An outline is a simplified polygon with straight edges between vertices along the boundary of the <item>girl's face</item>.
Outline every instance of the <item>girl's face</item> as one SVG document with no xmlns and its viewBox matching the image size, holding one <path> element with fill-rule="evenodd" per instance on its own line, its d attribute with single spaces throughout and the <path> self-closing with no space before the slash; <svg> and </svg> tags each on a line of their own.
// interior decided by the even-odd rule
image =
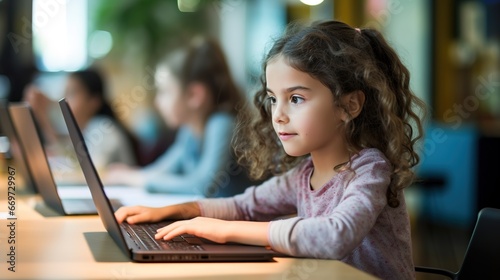
<svg viewBox="0 0 500 280">
<path fill-rule="evenodd" d="M 78 122 L 82 121 L 84 119 L 89 115 L 93 115 L 98 109 L 100 103 L 97 97 L 93 97 L 87 90 L 79 79 L 75 77 L 69 76 L 66 86 L 65 91 L 65 98 L 69 105 Z"/>
<path fill-rule="evenodd" d="M 291 156 L 300 156 L 315 153 L 327 153 L 336 152 L 343 144 L 342 116 L 341 109 L 334 105 L 332 92 L 317 79 L 288 65 L 282 57 L 277 57 L 269 62 L 266 69 L 267 90 L 271 107 L 273 127 L 281 141 L 286 153 Z"/>
<path fill-rule="evenodd" d="M 189 109 L 187 105 L 185 93 L 183 94 L 179 81 L 165 68 L 160 68 L 155 75 L 155 81 L 157 89 L 155 100 L 155 104 L 158 109 L 161 116 L 167 125 L 172 128 L 177 128 L 187 121 L 189 113 Z"/>
</svg>

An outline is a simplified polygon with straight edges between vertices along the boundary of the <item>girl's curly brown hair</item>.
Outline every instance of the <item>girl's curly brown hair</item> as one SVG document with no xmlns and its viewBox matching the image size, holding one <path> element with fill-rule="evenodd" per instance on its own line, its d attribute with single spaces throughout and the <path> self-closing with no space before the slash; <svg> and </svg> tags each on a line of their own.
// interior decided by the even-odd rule
<svg viewBox="0 0 500 280">
<path fill-rule="evenodd" d="M 415 146 L 416 141 L 422 138 L 423 130 L 419 113 L 425 113 L 425 104 L 413 94 L 410 88 L 410 75 L 408 69 L 403 65 L 395 51 L 388 44 L 379 31 L 371 29 L 355 29 L 344 23 L 336 21 L 315 22 L 309 26 L 290 25 L 283 36 L 276 41 L 264 61 L 260 88 L 254 98 L 255 109 L 246 108 L 240 112 L 233 144 L 239 162 L 249 167 L 250 174 L 255 178 L 281 174 L 298 164 L 304 157 L 291 157 L 286 154 L 273 128 L 270 108 L 267 99 L 265 74 L 267 62 L 278 56 L 285 58 L 290 65 L 298 70 L 309 74 L 323 83 L 332 92 L 336 106 L 343 107 L 340 101 L 343 95 L 359 90 L 365 94 L 365 102 L 362 111 L 358 117 L 352 118 L 345 123 L 346 133 L 345 137 L 350 154 L 354 155 L 364 148 L 377 148 L 386 156 L 393 168 L 390 184 L 387 193 L 388 204 L 393 208 L 399 205 L 398 192 L 413 182 L 414 174 L 411 168 L 420 162 Z"/>
</svg>

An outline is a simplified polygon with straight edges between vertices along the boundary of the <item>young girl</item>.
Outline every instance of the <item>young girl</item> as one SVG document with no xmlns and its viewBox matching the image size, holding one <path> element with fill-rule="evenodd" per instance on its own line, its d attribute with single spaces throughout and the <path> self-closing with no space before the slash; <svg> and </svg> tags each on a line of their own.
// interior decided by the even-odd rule
<svg viewBox="0 0 500 280">
<path fill-rule="evenodd" d="M 158 65 L 155 75 L 157 90 L 155 102 L 157 108 L 167 125 L 178 130 L 174 143 L 157 160 L 143 168 L 137 168 L 129 166 L 113 166 L 104 181 L 116 183 L 129 183 L 139 186 L 144 186 L 149 192 L 158 192 L 194 194 L 206 197 L 226 197 L 241 193 L 251 184 L 244 169 L 234 163 L 230 142 L 234 131 L 236 111 L 243 104 L 244 98 L 232 78 L 222 50 L 217 42 L 208 38 L 196 37 L 186 46 L 170 53 Z"/>
<path fill-rule="evenodd" d="M 157 231 L 157 238 L 170 239 L 182 233 L 190 233 L 218 242 L 237 242 L 256 245 L 270 246 L 276 251 L 299 257 L 338 259 L 383 279 L 414 279 L 409 218 L 402 189 L 412 183 L 413 175 L 411 168 L 420 160 L 415 150 L 415 141 L 421 137 L 422 128 L 417 109 L 424 109 L 423 104 L 409 89 L 409 73 L 379 32 L 371 29 L 356 29 L 340 22 L 328 21 L 301 28 L 289 28 L 282 38 L 276 41 L 265 59 L 263 85 L 253 101 L 258 111 L 254 117 L 243 122 L 235 140 L 235 147 L 239 158 L 250 165 L 253 175 L 261 176 L 269 172 L 277 175 L 258 186 L 247 189 L 244 194 L 224 199 L 211 199 L 160 208 L 125 207 L 116 211 L 118 221 L 131 223 L 154 222 L 169 218 L 190 219 L 177 222 Z"/>
<path fill-rule="evenodd" d="M 136 158 L 134 145 L 136 140 L 117 118 L 106 98 L 106 85 L 99 70 L 92 68 L 69 73 L 65 87 L 64 96 L 71 108 L 87 142 L 93 159 L 98 169 L 103 169 L 111 163 L 136 164 Z M 61 151 L 65 139 L 61 139 L 49 115 L 52 110 L 60 111 L 59 106 L 33 85 L 27 88 L 25 92 L 25 99 L 32 107 L 39 123 L 43 129 L 44 135 L 47 145 L 52 146 L 64 156 L 65 151 Z"/>
</svg>

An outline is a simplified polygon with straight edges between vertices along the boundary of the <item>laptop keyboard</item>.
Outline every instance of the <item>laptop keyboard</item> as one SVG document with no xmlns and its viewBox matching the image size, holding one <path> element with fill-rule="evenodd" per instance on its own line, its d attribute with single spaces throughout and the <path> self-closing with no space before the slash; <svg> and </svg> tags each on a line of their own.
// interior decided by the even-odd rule
<svg viewBox="0 0 500 280">
<path fill-rule="evenodd" d="M 177 236 L 170 240 L 157 240 L 153 237 L 156 233 L 156 230 L 163 227 L 168 224 L 141 224 L 133 225 L 125 223 L 120 224 L 131 236 L 135 235 L 140 240 L 142 244 L 137 244 L 141 247 L 145 246 L 144 247 L 149 250 L 171 250 L 194 251 L 202 251 L 204 250 L 200 245 L 204 243 L 197 237 L 193 235 L 185 234 Z M 135 241 L 137 238 L 131 238 Z"/>
</svg>

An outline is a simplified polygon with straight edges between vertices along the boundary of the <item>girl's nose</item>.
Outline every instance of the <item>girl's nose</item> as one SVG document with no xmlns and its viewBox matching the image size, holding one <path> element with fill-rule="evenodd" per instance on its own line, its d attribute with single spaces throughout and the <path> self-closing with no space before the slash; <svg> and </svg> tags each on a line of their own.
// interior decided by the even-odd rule
<svg viewBox="0 0 500 280">
<path fill-rule="evenodd" d="M 273 111 L 272 117 L 274 122 L 276 123 L 283 124 L 288 122 L 289 120 L 288 115 L 287 115 L 285 106 L 284 106 L 277 104 L 276 104 Z"/>
</svg>

